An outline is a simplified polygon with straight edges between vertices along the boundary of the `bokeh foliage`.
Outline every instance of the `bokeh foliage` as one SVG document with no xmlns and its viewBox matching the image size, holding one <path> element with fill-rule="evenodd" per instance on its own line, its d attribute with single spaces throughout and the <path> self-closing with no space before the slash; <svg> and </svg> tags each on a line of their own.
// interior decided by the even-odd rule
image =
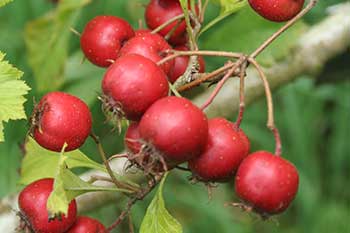
<svg viewBox="0 0 350 233">
<path fill-rule="evenodd" d="M 284 144 L 284 156 L 296 164 L 300 172 L 301 182 L 299 193 L 291 208 L 284 214 L 276 218 L 278 221 L 261 222 L 258 218 L 223 205 L 227 201 L 236 200 L 232 191 L 233 184 L 221 185 L 213 194 L 213 200 L 209 202 L 205 188 L 201 185 L 188 185 L 186 174 L 176 173 L 170 175 L 164 190 L 164 196 L 168 211 L 177 218 L 184 228 L 184 232 L 253 233 L 272 233 L 276 232 L 297 233 L 350 233 L 349 219 L 350 215 L 350 137 L 350 71 L 341 65 L 350 60 L 350 55 L 344 55 L 339 58 L 344 62 L 330 62 L 319 77 L 303 77 L 275 91 L 276 118 Z M 94 131 L 101 137 L 109 155 L 122 150 L 122 137 L 115 132 L 111 132 L 111 127 L 103 123 L 104 119 L 96 97 L 100 89 L 100 81 L 104 70 L 93 66 L 86 62 L 81 64 L 82 55 L 79 49 L 79 38 L 68 32 L 71 25 L 80 32 L 88 20 L 99 14 L 113 14 L 129 20 L 135 28 L 138 24 L 137 20 L 143 17 L 143 4 L 146 0 L 119 1 L 115 0 L 96 0 L 82 9 L 78 7 L 71 12 L 64 11 L 64 15 L 55 19 L 62 23 L 51 24 L 50 35 L 41 35 L 47 31 L 34 30 L 34 26 L 44 18 L 56 17 L 50 13 L 56 7 L 47 0 L 16 0 L 0 10 L 0 50 L 7 53 L 6 59 L 24 72 L 24 79 L 32 89 L 25 107 L 28 117 L 33 107 L 33 98 L 38 99 L 53 87 L 53 80 L 58 77 L 60 90 L 69 92 L 84 99 L 92 109 L 94 120 Z M 246 8 L 237 14 L 229 17 L 217 24 L 202 35 L 201 40 L 202 47 L 208 49 L 230 50 L 250 52 L 280 25 L 267 22 L 252 13 L 250 9 Z M 25 120 L 5 124 L 6 143 L 0 143 L 0 198 L 21 188 L 18 184 L 18 171 L 22 157 L 20 147 L 29 128 Z M 288 50 L 299 35 L 311 25 L 317 23 L 326 16 L 326 7 L 344 1 L 340 0 L 321 1 L 313 11 L 306 16 L 305 20 L 276 42 L 259 60 L 265 65 L 270 65 L 288 55 Z M 251 139 L 253 150 L 264 149 L 273 150 L 273 140 L 265 125 L 265 101 L 261 100 L 249 106 L 242 126 Z M 115 219 L 123 205 L 110 205 L 89 214 L 108 224 Z M 135 225 L 139 226 L 150 201 L 149 197 L 145 202 L 137 205 L 133 211 Z M 81 150 L 98 161 L 97 151 L 92 141 L 88 141 Z M 220 11 L 220 6 L 213 4 L 209 9 L 207 22 L 214 18 Z M 207 59 L 209 70 L 223 63 L 221 59 Z M 47 62 L 44 67 L 32 62 L 36 56 Z M 63 39 L 53 43 L 58 38 L 53 36 L 58 36 Z M 40 48 L 30 45 L 40 43 Z M 87 1 L 79 1 L 83 5 Z"/>
</svg>

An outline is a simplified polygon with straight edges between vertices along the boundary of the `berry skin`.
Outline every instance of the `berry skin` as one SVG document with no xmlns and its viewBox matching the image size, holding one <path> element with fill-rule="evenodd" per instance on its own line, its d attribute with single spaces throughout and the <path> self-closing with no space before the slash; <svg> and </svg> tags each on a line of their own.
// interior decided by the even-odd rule
<svg viewBox="0 0 350 233">
<path fill-rule="evenodd" d="M 48 212 L 46 207 L 48 198 L 51 193 L 53 189 L 53 185 L 54 181 L 52 178 L 44 178 L 46 179 L 41 179 L 34 182 L 25 187 L 19 194 L 18 202 L 22 217 L 30 224 L 30 226 L 35 233 L 62 233 L 67 231 L 74 223 L 76 219 L 77 207 L 74 199 L 69 205 L 68 212 L 67 216 L 61 214 L 61 220 L 57 219 L 49 220 Z"/>
<path fill-rule="evenodd" d="M 178 0 L 151 0 L 149 4 L 147 5 L 145 13 L 145 17 L 147 25 L 150 29 L 154 29 L 171 19 L 183 13 L 181 6 Z M 177 28 L 173 33 L 169 39 L 170 44 L 179 45 L 185 44 L 187 40 L 186 25 L 185 21 L 183 19 L 178 26 L 176 25 L 179 23 L 176 21 L 172 23 L 160 31 L 159 32 L 160 35 L 165 36 L 176 26 Z"/>
<path fill-rule="evenodd" d="M 132 122 L 129 126 L 126 132 L 124 140 L 125 147 L 131 152 L 134 154 L 138 154 L 141 149 L 141 143 L 139 142 L 140 138 L 139 129 L 138 130 L 139 123 L 137 122 Z"/>
<path fill-rule="evenodd" d="M 184 98 L 171 96 L 160 99 L 156 102 L 146 111 L 139 124 L 139 131 L 142 139 L 152 144 L 158 151 L 162 153 L 166 161 L 170 164 L 179 164 L 199 156 L 204 149 L 207 142 L 208 134 L 208 123 L 205 114 L 188 100 Z"/>
<path fill-rule="evenodd" d="M 127 119 L 132 120 L 139 120 L 145 111 L 157 100 L 168 95 L 169 88 L 166 76 L 160 67 L 159 67 L 153 62 L 145 57 L 135 54 L 129 54 L 118 58 L 112 66 L 111 65 L 105 74 L 102 83 L 102 90 L 105 95 L 111 97 L 111 101 L 116 103 L 108 103 L 113 106 L 117 103 L 122 109 L 122 111 Z"/>
<path fill-rule="evenodd" d="M 242 161 L 249 153 L 249 141 L 242 130 L 236 130 L 234 124 L 223 118 L 215 118 L 208 121 L 209 129 L 208 141 L 204 151 L 199 157 L 189 161 L 189 166 L 197 179 L 207 182 L 224 182 L 233 176 Z"/>
<path fill-rule="evenodd" d="M 170 82 L 173 83 L 182 75 L 184 74 L 188 65 L 189 60 L 189 56 L 179 56 L 174 59 L 174 66 L 170 73 L 169 77 L 168 77 Z M 205 70 L 205 62 L 202 56 L 198 56 L 199 69 L 199 73 L 203 73 Z M 184 51 L 188 51 L 188 48 L 185 46 L 178 46 L 173 49 L 175 50 Z"/>
<path fill-rule="evenodd" d="M 124 45 L 120 51 L 119 56 L 124 56 L 127 54 L 138 54 L 143 56 L 151 60 L 156 63 L 166 57 L 166 51 L 171 49 L 171 47 L 160 35 L 156 34 L 147 33 L 147 31 L 142 31 L 137 33 L 140 36 L 136 36 L 131 39 Z M 161 65 L 161 67 L 166 74 L 169 74 L 173 66 L 174 62 L 175 61 L 171 60 Z"/>
<path fill-rule="evenodd" d="M 287 208 L 294 198 L 297 192 L 299 180 L 298 172 L 292 163 L 280 157 L 265 151 L 259 151 L 249 155 L 241 164 L 237 172 L 235 180 L 235 189 L 237 194 L 244 203 L 246 203 L 263 216 L 281 213 Z"/>
<path fill-rule="evenodd" d="M 81 36 L 80 42 L 81 44 L 81 48 L 88 60 L 94 64 L 101 67 L 107 67 L 111 65 L 114 60 L 118 57 L 118 53 L 124 42 L 134 36 L 134 32 L 132 28 L 128 22 L 123 19 L 113 16 L 105 16 L 97 16 L 88 22 Z"/>
<path fill-rule="evenodd" d="M 33 131 L 32 133 L 35 141 L 48 150 L 60 152 L 65 142 L 68 144 L 65 151 L 69 151 L 77 149 L 83 144 L 90 133 L 92 124 L 92 119 L 90 111 L 87 105 L 83 101 L 76 97 L 66 93 L 60 92 L 52 92 L 45 95 L 40 101 L 34 110 L 32 118 L 36 122 L 32 122 Z"/>
<path fill-rule="evenodd" d="M 295 16 L 301 11 L 304 4 L 304 0 L 249 0 L 249 3 L 252 8 L 260 15 L 265 18 L 271 21 L 278 22 L 282 22 L 287 21 L 291 19 Z"/>
<path fill-rule="evenodd" d="M 79 216 L 76 221 L 74 225 L 66 232 L 69 233 L 107 233 L 107 231 L 104 225 L 97 220 L 89 217 L 83 216 Z"/>
</svg>

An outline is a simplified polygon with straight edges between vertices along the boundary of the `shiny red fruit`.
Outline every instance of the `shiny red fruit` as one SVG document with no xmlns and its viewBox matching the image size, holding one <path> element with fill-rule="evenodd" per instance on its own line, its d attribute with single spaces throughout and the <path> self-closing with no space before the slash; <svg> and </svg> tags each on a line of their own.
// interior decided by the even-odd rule
<svg viewBox="0 0 350 233">
<path fill-rule="evenodd" d="M 175 164 L 179 164 L 199 156 L 204 149 L 207 142 L 208 134 L 208 123 L 205 114 L 188 100 L 184 98 L 170 96 L 161 99 L 156 102 L 146 111 L 139 124 L 139 131 L 142 139 L 150 143 L 163 154 L 166 161 Z"/>
<path fill-rule="evenodd" d="M 102 90 L 105 95 L 111 97 L 115 105 L 120 106 L 125 117 L 130 120 L 139 120 L 145 111 L 157 100 L 168 95 L 169 88 L 167 78 L 162 69 L 149 59 L 140 55 L 134 54 L 129 54 L 121 57 L 111 66 L 108 69 L 104 76 L 102 83 Z"/>
<path fill-rule="evenodd" d="M 208 121 L 209 127 L 209 132 L 208 141 L 202 154 L 198 157 L 189 161 L 189 166 L 196 178 L 202 181 L 219 182 L 225 182 L 234 175 L 243 159 L 249 154 L 249 140 L 241 129 L 238 130 L 234 128 L 234 124 L 223 118 L 215 118 Z"/>
<path fill-rule="evenodd" d="M 107 230 L 104 225 L 97 220 L 89 217 L 83 216 L 79 216 L 76 221 L 74 225 L 66 232 L 69 233 L 107 233 Z"/>
<path fill-rule="evenodd" d="M 127 149 L 134 154 L 136 154 L 140 151 L 142 144 L 141 146 L 140 140 L 140 136 L 138 126 L 139 128 L 139 123 L 137 122 L 131 122 L 126 132 L 124 139 L 124 143 Z"/>
<path fill-rule="evenodd" d="M 174 59 L 174 64 L 173 68 L 170 73 L 168 78 L 171 83 L 174 83 L 180 76 L 184 74 L 188 65 L 189 60 L 189 56 L 179 56 Z M 202 56 L 198 56 L 199 69 L 199 73 L 203 73 L 205 70 L 205 62 Z M 178 46 L 173 49 L 175 50 L 184 51 L 188 51 L 188 48 L 185 46 Z"/>
<path fill-rule="evenodd" d="M 118 53 L 123 44 L 129 39 L 134 36 L 134 32 L 132 28 L 128 22 L 123 19 L 113 16 L 97 16 L 87 23 L 83 32 L 80 38 L 81 48 L 84 53 L 86 57 L 90 61 L 97 66 L 106 67 L 110 66 L 113 62 L 118 56 Z"/>
<path fill-rule="evenodd" d="M 265 18 L 271 21 L 280 22 L 288 21 L 298 14 L 302 9 L 304 4 L 304 0 L 249 0 L 249 3 L 254 10 L 260 15 Z"/>
<path fill-rule="evenodd" d="M 237 194 L 242 201 L 252 207 L 256 211 L 264 215 L 268 214 L 269 215 L 281 213 L 288 207 L 295 197 L 298 189 L 299 178 L 297 170 L 292 163 L 280 157 L 265 151 L 259 151 L 249 155 L 241 164 L 237 172 L 235 180 L 235 189 Z"/>
<path fill-rule="evenodd" d="M 40 101 L 33 111 L 32 122 L 34 129 L 32 133 L 36 142 L 46 149 L 59 152 L 66 142 L 68 145 L 65 151 L 69 151 L 77 149 L 83 144 L 90 133 L 92 125 L 92 119 L 90 111 L 87 105 L 80 99 L 72 95 L 61 92 L 52 92 L 45 95 Z"/>
<path fill-rule="evenodd" d="M 77 207 L 74 199 L 69 205 L 68 212 L 67 216 L 61 215 L 60 219 L 56 218 L 53 220 L 49 219 L 48 212 L 46 207 L 48 198 L 52 191 L 53 187 L 54 180 L 50 178 L 45 178 L 34 182 L 25 187 L 20 193 L 18 198 L 18 202 L 22 217 L 30 224 L 31 229 L 36 233 L 62 233 L 67 231 L 74 223 L 76 219 Z"/>
<path fill-rule="evenodd" d="M 154 29 L 173 18 L 183 13 L 179 0 L 151 0 L 149 4 L 148 4 L 146 8 L 145 15 L 146 22 L 149 28 Z M 169 39 L 169 43 L 177 45 L 185 44 L 187 40 L 186 25 L 185 21 L 183 19 L 179 25 L 177 21 L 170 24 L 159 32 L 162 36 L 166 36 L 176 25 L 177 28 Z"/>
<path fill-rule="evenodd" d="M 160 35 L 156 34 L 147 33 L 147 31 L 143 32 L 138 32 L 139 37 L 138 35 L 129 40 L 122 48 L 120 52 L 119 56 L 124 56 L 128 54 L 138 54 L 143 56 L 151 60 L 156 63 L 163 59 L 167 55 L 166 52 L 172 48 Z M 174 62 L 175 61 L 171 60 L 161 65 L 163 71 L 168 75 L 173 66 Z"/>
</svg>

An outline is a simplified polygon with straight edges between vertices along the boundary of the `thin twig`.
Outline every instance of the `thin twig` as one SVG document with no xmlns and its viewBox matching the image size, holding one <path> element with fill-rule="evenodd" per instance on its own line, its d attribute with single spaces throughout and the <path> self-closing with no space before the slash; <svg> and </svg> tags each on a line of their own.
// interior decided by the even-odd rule
<svg viewBox="0 0 350 233">
<path fill-rule="evenodd" d="M 245 103 L 244 96 L 245 98 L 244 91 L 244 84 L 246 73 L 246 68 L 247 64 L 246 62 L 242 64 L 240 70 L 240 83 L 239 94 L 239 98 L 240 102 L 239 103 L 239 109 L 237 119 L 235 123 L 235 126 L 238 130 L 240 127 L 240 125 L 243 119 L 244 112 L 245 108 Z"/>
<path fill-rule="evenodd" d="M 134 196 L 135 197 L 130 198 L 124 209 L 118 217 L 116 221 L 107 228 L 107 232 L 109 232 L 118 226 L 128 215 L 129 214 L 132 207 L 137 201 L 142 200 L 154 189 L 161 180 L 163 178 L 164 174 L 161 175 L 156 177 L 155 177 L 153 182 L 145 189 L 139 192 L 139 194 Z"/>
<path fill-rule="evenodd" d="M 197 78 L 193 81 L 184 85 L 177 87 L 175 82 L 175 86 L 179 92 L 181 92 L 192 88 L 199 85 L 204 82 L 209 80 L 215 77 L 232 68 L 235 64 L 236 63 L 229 62 L 229 63 L 215 70 L 210 73 L 200 76 L 200 78 Z"/>
<path fill-rule="evenodd" d="M 259 54 L 268 46 L 278 37 L 289 28 L 297 21 L 312 9 L 316 4 L 318 0 L 310 0 L 310 1 L 306 7 L 301 11 L 293 18 L 290 20 L 276 32 L 270 37 L 260 46 L 249 56 L 255 59 L 258 54 Z"/>
<path fill-rule="evenodd" d="M 157 62 L 157 65 L 161 65 L 165 63 L 170 60 L 177 58 L 175 57 L 184 56 L 190 56 L 194 55 L 199 56 L 213 56 L 222 57 L 235 58 L 239 58 L 243 55 L 240 53 L 229 52 L 221 51 L 202 50 L 192 51 L 186 51 L 174 50 L 170 50 L 169 53 L 173 53 L 173 54 L 168 56 Z"/>
<path fill-rule="evenodd" d="M 138 189 L 137 188 L 119 181 L 118 180 L 115 176 L 113 170 L 112 170 L 108 161 L 106 157 L 106 155 L 102 145 L 98 137 L 98 136 L 93 133 L 90 134 L 90 135 L 92 139 L 93 139 L 97 146 L 99 151 L 99 153 L 102 159 L 107 171 L 116 187 L 125 189 L 133 191 L 138 191 Z"/>
<path fill-rule="evenodd" d="M 225 83 L 232 75 L 236 70 L 237 68 L 241 66 L 241 61 L 247 59 L 244 57 L 243 56 L 240 60 L 235 63 L 234 64 L 232 67 L 219 82 L 216 86 L 214 90 L 210 96 L 206 101 L 201 107 L 201 110 L 203 110 L 209 106 L 217 95 Z"/>
<path fill-rule="evenodd" d="M 179 14 L 181 15 L 178 15 L 170 19 L 159 26 L 153 30 L 152 31 L 151 33 L 153 34 L 157 33 L 169 25 L 176 21 L 184 18 L 184 14 Z"/>
<path fill-rule="evenodd" d="M 277 127 L 275 126 L 274 117 L 273 101 L 271 92 L 269 84 L 266 76 L 263 71 L 261 67 L 255 59 L 249 57 L 248 61 L 255 66 L 263 83 L 265 91 L 266 99 L 267 99 L 268 115 L 267 127 L 273 132 L 275 139 L 275 145 L 276 143 L 275 150 L 275 155 L 280 156 L 281 154 L 282 149 L 280 136 Z"/>
</svg>

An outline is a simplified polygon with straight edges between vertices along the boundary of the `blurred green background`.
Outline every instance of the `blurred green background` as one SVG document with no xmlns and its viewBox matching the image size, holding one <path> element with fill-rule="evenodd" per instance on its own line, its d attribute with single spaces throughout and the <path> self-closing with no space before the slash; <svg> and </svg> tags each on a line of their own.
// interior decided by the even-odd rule
<svg viewBox="0 0 350 233">
<path fill-rule="evenodd" d="M 208 201 L 206 189 L 202 184 L 190 185 L 187 181 L 187 174 L 177 172 L 173 173 L 165 186 L 165 199 L 168 209 L 182 224 L 186 233 L 272 233 L 276 232 L 291 233 L 350 233 L 350 227 L 350 55 L 349 50 L 327 63 L 323 70 L 316 77 L 304 76 L 274 92 L 276 122 L 280 128 L 283 144 L 284 156 L 296 165 L 300 173 L 300 187 L 298 195 L 291 207 L 284 214 L 263 223 L 258 217 L 230 207 L 224 207 L 225 202 L 237 200 L 233 192 L 233 184 L 222 185 L 213 192 L 213 200 Z M 96 96 L 100 90 L 100 81 L 104 71 L 85 62 L 81 65 L 82 55 L 79 49 L 79 38 L 68 31 L 71 26 L 82 32 L 85 23 L 96 15 L 103 14 L 111 14 L 125 18 L 136 28 L 143 15 L 145 0 L 96 0 L 80 9 L 85 1 L 72 1 L 66 8 L 56 9 L 55 5 L 45 0 L 16 0 L 0 10 L 0 50 L 6 53 L 9 61 L 24 72 L 24 79 L 32 88 L 25 106 L 28 117 L 33 107 L 33 98 L 38 99 L 48 91 L 57 89 L 72 93 L 84 99 L 91 107 L 94 117 L 94 130 L 102 139 L 108 153 L 113 154 L 123 149 L 122 137 L 111 131 L 111 127 L 105 124 Z M 200 41 L 202 48 L 250 52 L 281 25 L 267 22 L 254 14 L 247 7 L 239 13 L 224 20 L 202 36 Z M 22 155 L 19 146 L 23 141 L 29 126 L 26 121 L 12 121 L 5 125 L 5 142 L 0 144 L 0 198 L 22 189 L 17 183 Z M 295 27 L 286 35 L 281 38 L 259 58 L 264 65 L 269 66 L 288 55 L 289 51 L 296 39 L 309 27 L 326 17 L 326 7 L 345 1 L 339 0 L 323 0 Z M 273 150 L 273 140 L 265 125 L 265 101 L 261 99 L 248 107 L 242 127 L 251 139 L 253 150 L 264 149 Z M 97 218 L 108 225 L 116 218 L 124 203 L 110 204 L 89 214 Z M 136 205 L 133 211 L 135 227 L 139 226 L 151 198 Z M 93 143 L 89 140 L 81 150 L 98 160 L 97 152 Z M 206 59 L 208 70 L 214 69 L 223 62 L 219 59 Z M 211 19 L 219 12 L 219 5 L 210 5 L 207 17 Z M 114 232 L 127 232 L 125 225 Z"/>
</svg>

